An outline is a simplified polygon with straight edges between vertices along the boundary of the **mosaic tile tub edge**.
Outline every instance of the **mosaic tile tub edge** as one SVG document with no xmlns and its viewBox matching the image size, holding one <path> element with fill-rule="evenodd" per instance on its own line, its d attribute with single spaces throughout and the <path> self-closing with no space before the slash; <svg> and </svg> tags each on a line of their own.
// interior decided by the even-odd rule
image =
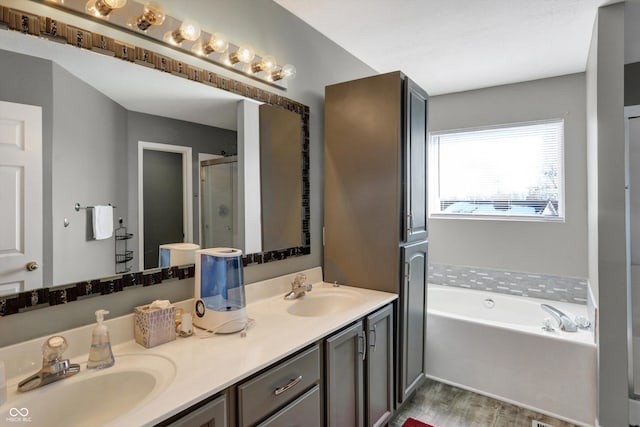
<svg viewBox="0 0 640 427">
<path fill-rule="evenodd" d="M 458 287 L 514 295 L 581 304 L 587 304 L 588 283 L 586 279 L 570 277 L 481 268 L 455 265 L 429 264 L 429 283 L 440 285 Z"/>
</svg>

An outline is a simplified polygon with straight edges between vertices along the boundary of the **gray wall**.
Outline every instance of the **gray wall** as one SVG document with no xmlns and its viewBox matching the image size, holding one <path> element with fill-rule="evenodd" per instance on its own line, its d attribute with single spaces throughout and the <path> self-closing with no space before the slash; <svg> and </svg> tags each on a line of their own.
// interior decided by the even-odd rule
<svg viewBox="0 0 640 427">
<path fill-rule="evenodd" d="M 599 306 L 598 339 L 598 419 L 601 426 L 619 426 L 628 425 L 627 343 L 626 284 L 625 178 L 624 163 L 625 156 L 624 106 L 624 3 L 600 8 L 594 30 L 587 66 L 587 100 L 589 168 L 589 279 Z"/>
<path fill-rule="evenodd" d="M 114 239 L 94 240 L 92 230 L 92 209 L 82 209 L 77 213 L 73 206 L 77 202 L 83 206 L 106 205 L 110 203 L 115 206 L 114 219 L 127 212 L 126 109 L 54 63 L 53 68 L 53 101 L 54 111 L 53 130 L 52 173 L 53 263 L 53 284 L 60 284 L 113 275 L 114 271 Z M 66 217 L 71 224 L 65 228 L 63 222 Z"/>
<path fill-rule="evenodd" d="M 311 239 L 311 255 L 245 268 L 245 281 L 251 282 L 268 278 L 311 267 L 322 265 L 322 223 L 323 207 L 322 203 L 323 157 L 324 87 L 330 84 L 376 74 L 375 70 L 364 64 L 359 60 L 272 1 L 226 0 L 221 5 L 221 12 L 217 14 L 206 14 L 207 5 L 199 2 L 190 6 L 189 14 L 202 17 L 201 26 L 211 28 L 223 28 L 231 40 L 252 42 L 257 50 L 269 52 L 281 61 L 291 62 L 297 69 L 297 75 L 286 92 L 286 96 L 308 105 L 311 111 L 310 125 Z"/>
<path fill-rule="evenodd" d="M 586 137 L 585 132 L 585 75 L 581 73 L 571 75 L 439 96 L 430 98 L 429 132 L 489 125 L 504 124 L 536 120 L 561 118 L 565 120 L 565 223 L 492 220 L 430 218 L 430 263 L 472 266 L 574 277 L 587 277 Z"/>
</svg>

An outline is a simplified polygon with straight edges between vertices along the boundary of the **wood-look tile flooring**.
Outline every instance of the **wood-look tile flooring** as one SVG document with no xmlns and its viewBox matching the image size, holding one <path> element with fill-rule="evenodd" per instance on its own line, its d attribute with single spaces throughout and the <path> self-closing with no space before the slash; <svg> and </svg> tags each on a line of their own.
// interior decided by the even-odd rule
<svg viewBox="0 0 640 427">
<path fill-rule="evenodd" d="M 540 421 L 556 427 L 575 427 L 573 424 L 558 420 L 514 405 L 448 385 L 428 379 L 424 385 L 419 388 L 411 399 L 397 412 L 389 423 L 389 427 L 401 427 L 405 420 L 410 417 L 438 427 L 532 427 L 532 420 Z"/>
</svg>

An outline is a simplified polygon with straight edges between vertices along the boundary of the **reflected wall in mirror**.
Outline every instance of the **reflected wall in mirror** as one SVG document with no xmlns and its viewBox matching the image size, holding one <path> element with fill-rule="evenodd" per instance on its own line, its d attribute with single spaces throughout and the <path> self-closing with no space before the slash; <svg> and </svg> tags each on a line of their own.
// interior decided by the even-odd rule
<svg viewBox="0 0 640 427">
<path fill-rule="evenodd" d="M 300 172 L 302 168 L 302 158 L 296 144 L 290 144 L 299 137 L 302 123 L 300 116 L 292 112 L 270 105 L 264 104 L 259 106 L 260 138 L 260 166 L 262 243 L 262 247 L 271 250 L 283 247 L 292 247 L 301 246 L 302 242 L 301 228 L 297 225 L 302 223 L 302 210 L 300 204 L 296 202 L 302 199 L 302 178 Z"/>
<path fill-rule="evenodd" d="M 74 210 L 74 206 L 114 205 L 114 228 L 119 226 L 119 218 L 133 237 L 128 244 L 133 250 L 132 271 L 154 266 L 146 263 L 147 256 L 140 256 L 140 242 L 146 217 L 137 212 L 140 193 L 138 149 L 141 142 L 191 147 L 191 194 L 183 194 L 184 205 L 192 205 L 191 213 L 184 211 L 182 241 L 201 242 L 201 221 L 200 159 L 238 155 L 237 165 L 244 163 L 238 144 L 245 144 L 237 130 L 240 105 L 247 103 L 247 98 L 231 92 L 118 59 L 11 31 L 0 31 L 0 101 L 40 106 L 42 110 L 42 207 L 40 223 L 43 227 L 39 262 L 42 279 L 35 284 L 26 286 L 18 280 L 6 280 L 11 272 L 0 270 L 0 296 L 44 286 L 54 286 L 111 276 L 116 273 L 114 239 L 93 240 L 91 209 Z M 289 212 L 297 216 L 280 218 L 298 232 L 296 238 L 274 242 L 261 236 L 267 244 L 246 252 L 245 264 L 266 262 L 307 253 L 309 248 L 308 187 L 308 108 L 272 94 L 227 79 L 225 84 L 262 101 L 281 103 L 297 110 L 298 128 L 291 145 L 298 158 L 295 190 L 287 197 L 281 193 L 269 201 L 288 199 L 287 207 L 277 213 Z M 244 234 L 245 219 L 236 215 L 230 226 L 232 235 Z M 156 200 L 143 210 L 161 212 L 166 209 L 166 203 Z M 270 206 L 259 215 L 264 218 L 274 209 Z M 157 261 L 158 251 L 152 248 L 149 256 Z M 283 170 L 296 163 L 284 159 Z M 216 213 L 231 213 L 218 205 Z M 244 190 L 238 188 L 236 200 Z M 160 240 L 152 244 L 172 243 Z M 164 193 L 160 184 L 160 200 Z M 277 105 L 276 110 L 288 111 Z M 237 176 L 236 185 L 243 181 Z"/>
</svg>

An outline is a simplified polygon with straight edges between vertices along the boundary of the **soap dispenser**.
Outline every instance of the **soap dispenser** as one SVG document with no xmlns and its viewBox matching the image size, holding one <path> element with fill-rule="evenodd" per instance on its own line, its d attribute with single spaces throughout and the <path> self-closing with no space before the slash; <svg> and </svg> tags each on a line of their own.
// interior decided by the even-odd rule
<svg viewBox="0 0 640 427">
<path fill-rule="evenodd" d="M 103 323 L 104 319 L 104 315 L 109 314 L 109 311 L 102 309 L 95 311 L 97 326 L 93 329 L 91 346 L 89 352 L 87 367 L 89 369 L 101 369 L 110 367 L 114 365 L 115 361 L 112 351 L 108 329 Z"/>
</svg>

